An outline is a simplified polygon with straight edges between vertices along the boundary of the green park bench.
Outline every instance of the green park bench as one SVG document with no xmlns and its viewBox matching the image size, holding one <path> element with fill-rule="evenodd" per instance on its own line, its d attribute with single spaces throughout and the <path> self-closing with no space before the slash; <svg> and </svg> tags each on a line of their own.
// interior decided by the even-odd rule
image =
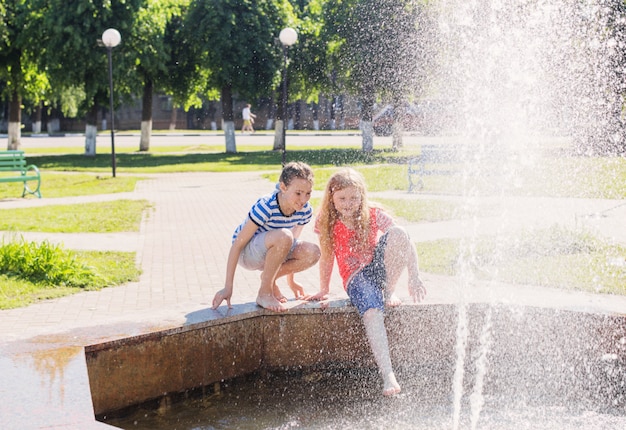
<svg viewBox="0 0 626 430">
<path fill-rule="evenodd" d="M 23 151 L 0 151 L 0 183 L 19 182 L 23 182 L 23 189 L 22 198 L 28 193 L 41 198 L 40 188 L 41 180 L 39 169 L 34 165 L 27 165 L 24 153 Z M 36 187 L 29 187 L 28 182 L 36 182 Z"/>
<path fill-rule="evenodd" d="M 424 144 L 421 149 L 421 155 L 417 157 L 410 159 L 408 163 L 408 181 L 409 183 L 408 192 L 421 191 L 424 187 L 423 177 L 431 175 L 453 175 L 459 173 L 458 166 L 454 166 L 462 161 L 462 155 L 459 146 L 453 145 L 448 146 L 429 144 Z"/>
</svg>

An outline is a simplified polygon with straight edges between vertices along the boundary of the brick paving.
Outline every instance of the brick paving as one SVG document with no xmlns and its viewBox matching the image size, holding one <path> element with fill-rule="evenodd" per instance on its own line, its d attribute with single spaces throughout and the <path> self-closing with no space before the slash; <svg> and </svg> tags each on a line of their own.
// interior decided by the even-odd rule
<svg viewBox="0 0 626 430">
<path fill-rule="evenodd" d="M 131 197 L 126 192 L 118 198 L 148 199 L 153 205 L 142 223 L 140 233 L 102 234 L 102 239 L 96 234 L 23 234 L 27 240 L 47 239 L 56 241 L 71 249 L 88 249 L 131 250 L 137 252 L 137 263 L 143 272 L 138 282 L 94 292 L 87 292 L 36 304 L 21 309 L 1 311 L 0 335 L 4 340 L 46 333 L 52 324 L 56 329 L 78 327 L 100 326 L 114 321 L 137 320 L 143 312 L 150 321 L 157 316 L 175 323 L 184 322 L 184 312 L 209 306 L 214 294 L 223 284 L 227 255 L 233 228 L 241 221 L 256 198 L 272 190 L 274 184 L 260 178 L 258 173 L 196 173 L 160 175 L 139 183 Z M 255 300 L 259 273 L 238 269 L 233 303 L 243 303 Z M 298 276 L 312 288 L 316 287 L 315 274 L 311 270 Z M 36 200 L 10 202 L 12 206 L 42 205 Z M 47 199 L 48 204 L 69 203 L 77 199 Z M 97 197 L 85 200 L 97 201 Z"/>
</svg>

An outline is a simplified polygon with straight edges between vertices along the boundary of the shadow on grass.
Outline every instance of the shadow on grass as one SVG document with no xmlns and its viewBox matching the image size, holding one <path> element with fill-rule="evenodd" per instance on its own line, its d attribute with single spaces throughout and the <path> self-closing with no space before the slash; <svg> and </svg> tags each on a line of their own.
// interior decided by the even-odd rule
<svg viewBox="0 0 626 430">
<path fill-rule="evenodd" d="M 126 153 L 116 154 L 116 162 L 120 167 L 131 170 L 136 169 L 172 167 L 181 166 L 180 170 L 188 170 L 190 165 L 210 164 L 203 167 L 199 170 L 212 170 L 211 165 L 215 166 L 217 170 L 224 170 L 227 166 L 234 167 L 255 168 L 264 167 L 273 168 L 280 165 L 282 160 L 282 151 L 256 151 L 254 152 L 222 153 L 192 153 L 180 154 Z M 401 163 L 406 161 L 406 157 L 390 150 L 375 150 L 367 153 L 357 149 L 321 149 L 319 150 L 288 150 L 286 154 L 286 161 L 302 161 L 314 166 L 333 166 L 359 164 Z M 40 169 L 59 170 L 91 170 L 108 169 L 111 164 L 111 154 L 100 154 L 92 157 L 76 154 L 66 155 L 46 155 L 38 156 L 33 161 Z"/>
</svg>

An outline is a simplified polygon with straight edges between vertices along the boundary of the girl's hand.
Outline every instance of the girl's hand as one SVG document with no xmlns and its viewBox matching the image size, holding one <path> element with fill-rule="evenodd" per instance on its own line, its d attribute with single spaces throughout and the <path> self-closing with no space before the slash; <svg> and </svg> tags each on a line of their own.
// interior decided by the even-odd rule
<svg viewBox="0 0 626 430">
<path fill-rule="evenodd" d="M 323 292 L 319 292 L 319 293 L 306 297 L 305 300 L 312 301 L 322 301 L 327 299 L 328 297 L 328 293 Z"/>
<path fill-rule="evenodd" d="M 418 278 L 415 283 L 409 284 L 409 293 L 415 303 L 418 303 L 425 299 L 426 293 L 426 289 L 421 279 Z"/>
</svg>

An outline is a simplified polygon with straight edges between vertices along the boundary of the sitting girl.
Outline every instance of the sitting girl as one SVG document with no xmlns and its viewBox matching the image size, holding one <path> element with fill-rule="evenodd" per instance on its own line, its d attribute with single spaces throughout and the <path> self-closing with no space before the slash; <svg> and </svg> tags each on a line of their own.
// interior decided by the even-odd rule
<svg viewBox="0 0 626 430">
<path fill-rule="evenodd" d="M 391 362 L 383 312 L 385 305 L 398 306 L 401 302 L 394 293 L 396 284 L 404 268 L 408 269 L 408 291 L 416 303 L 425 297 L 426 291 L 419 274 L 416 250 L 405 230 L 395 225 L 393 219 L 382 210 L 368 203 L 364 178 L 353 169 L 345 169 L 333 174 L 326 187 L 315 229 L 319 236 L 321 255 L 319 263 L 320 271 L 320 291 L 308 300 L 323 300 L 327 298 L 335 258 L 348 296 L 363 318 L 366 334 L 376 362 L 383 378 L 383 394 L 388 396 L 400 393 L 400 387 L 395 377 Z"/>
</svg>

